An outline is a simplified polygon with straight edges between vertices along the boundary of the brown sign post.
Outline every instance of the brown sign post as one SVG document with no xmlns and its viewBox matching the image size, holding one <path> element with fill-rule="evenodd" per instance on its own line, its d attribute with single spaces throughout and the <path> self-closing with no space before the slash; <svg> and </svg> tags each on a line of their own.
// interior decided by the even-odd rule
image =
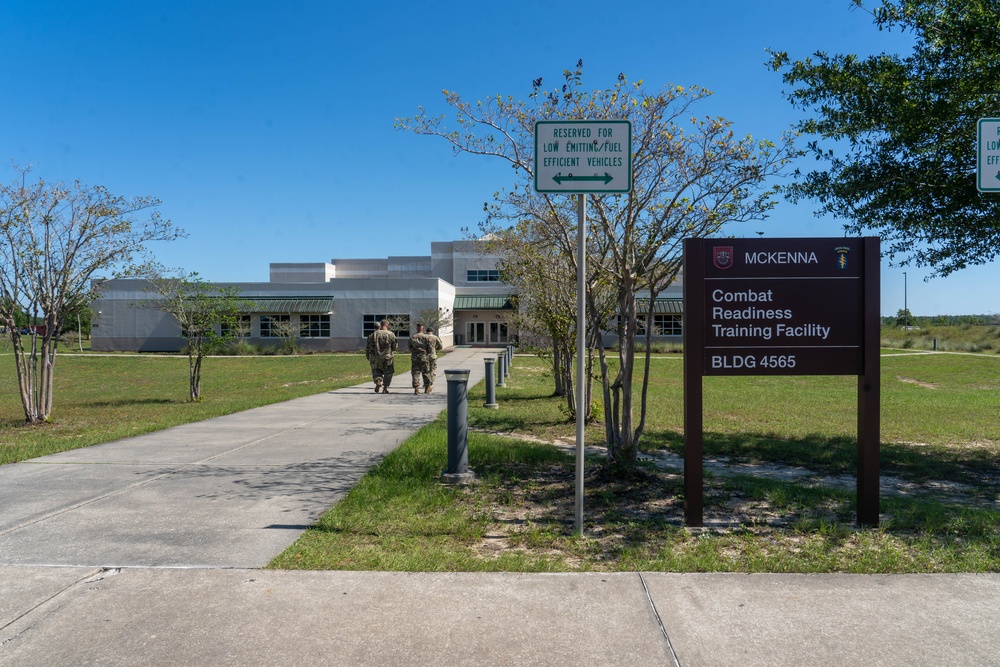
<svg viewBox="0 0 1000 667">
<path fill-rule="evenodd" d="M 858 442 L 857 513 L 859 525 L 877 525 L 879 516 L 880 368 L 879 364 L 880 254 L 878 237 L 851 238 L 689 239 L 684 241 L 685 515 L 688 526 L 703 526 L 703 416 L 702 381 L 703 376 L 760 375 L 858 375 Z"/>
</svg>

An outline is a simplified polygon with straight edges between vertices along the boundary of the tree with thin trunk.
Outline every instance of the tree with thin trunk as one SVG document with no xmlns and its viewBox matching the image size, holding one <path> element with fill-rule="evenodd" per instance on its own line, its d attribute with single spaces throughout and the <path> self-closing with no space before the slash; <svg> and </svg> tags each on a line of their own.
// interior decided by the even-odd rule
<svg viewBox="0 0 1000 667">
<path fill-rule="evenodd" d="M 159 298 L 144 302 L 144 306 L 166 312 L 175 319 L 185 340 L 189 363 L 189 400 L 195 402 L 201 401 L 201 376 L 204 357 L 223 348 L 240 335 L 239 324 L 240 315 L 247 310 L 249 303 L 239 296 L 240 292 L 236 287 L 215 285 L 202 280 L 197 273 L 183 274 L 177 277 L 163 276 L 157 271 L 147 277 Z"/>
<path fill-rule="evenodd" d="M 528 226 L 538 224 L 526 219 L 509 228 L 493 227 L 478 243 L 483 254 L 498 257 L 498 265 L 504 280 L 514 288 L 515 318 L 518 331 L 531 335 L 548 342 L 548 348 L 539 353 L 551 363 L 554 395 L 565 398 L 566 413 L 574 420 L 576 412 L 575 388 L 572 377 L 576 352 L 576 280 L 565 256 L 551 240 L 544 240 L 543 230 L 529 230 Z M 534 239 L 532 243 L 524 242 L 526 238 Z"/>
<path fill-rule="evenodd" d="M 614 297 L 620 362 L 612 373 L 598 335 L 594 340 L 601 352 L 609 458 L 616 467 L 631 467 L 635 463 L 646 417 L 648 372 L 643 374 L 639 421 L 633 417 L 637 320 L 636 301 L 642 294 L 654 299 L 675 280 L 681 266 L 682 239 L 720 235 L 725 224 L 763 218 L 774 204 L 768 181 L 781 173 L 795 153 L 789 134 L 777 142 L 735 136 L 730 123 L 722 118 L 696 117 L 692 108 L 711 94 L 702 88 L 673 86 L 651 91 L 640 81 L 632 84 L 622 73 L 612 86 L 591 91 L 582 88 L 582 60 L 574 70 L 564 70 L 563 83 L 552 91 L 543 90 L 541 78 L 534 81 L 527 102 L 500 95 L 476 102 L 465 101 L 458 93 L 445 91 L 445 102 L 455 110 L 456 131 L 445 127 L 444 116 L 429 116 L 422 107 L 414 118 L 397 119 L 397 128 L 446 139 L 457 153 L 489 156 L 506 161 L 514 168 L 514 185 L 496 191 L 493 202 L 485 205 L 488 226 L 529 221 L 522 244 L 550 243 L 560 253 L 571 276 L 576 273 L 576 216 L 571 197 L 534 192 L 534 123 L 541 120 L 626 119 L 632 123 L 633 189 L 629 194 L 588 195 L 588 240 L 594 240 L 588 252 L 588 302 L 594 302 L 595 276 L 599 276 Z"/>
<path fill-rule="evenodd" d="M 35 424 L 49 420 L 53 405 L 54 370 L 58 339 L 67 317 L 85 307 L 94 297 L 103 271 L 118 277 L 132 275 L 139 271 L 151 241 L 174 240 L 184 233 L 162 218 L 157 209 L 161 201 L 150 197 L 123 198 L 99 186 L 28 181 L 29 168 L 15 168 L 18 175 L 13 183 L 0 185 L 0 326 L 5 326 L 13 344 L 21 402 L 27 423 Z M 30 335 L 22 336 L 16 324 L 20 311 L 27 314 L 34 326 Z"/>
</svg>

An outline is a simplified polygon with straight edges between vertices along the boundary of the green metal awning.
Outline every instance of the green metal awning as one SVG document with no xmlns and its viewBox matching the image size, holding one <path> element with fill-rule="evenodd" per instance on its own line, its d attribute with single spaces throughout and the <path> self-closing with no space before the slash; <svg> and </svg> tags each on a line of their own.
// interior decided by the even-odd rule
<svg viewBox="0 0 1000 667">
<path fill-rule="evenodd" d="M 454 310 L 509 310 L 513 309 L 509 296 L 482 296 L 460 295 L 455 297 Z M 672 314 L 683 315 L 683 298 L 661 298 L 655 300 L 653 304 L 653 313 L 658 314 Z M 637 312 L 642 313 L 647 312 L 650 299 L 637 299 Z"/>
<path fill-rule="evenodd" d="M 513 307 L 510 301 L 510 296 L 483 296 L 461 295 L 455 297 L 454 310 L 512 310 Z"/>
<path fill-rule="evenodd" d="M 252 314 L 270 313 L 275 314 L 325 314 L 333 312 L 333 298 L 246 298 L 249 305 L 245 312 Z"/>
<path fill-rule="evenodd" d="M 683 306 L 683 299 L 679 298 L 663 298 L 654 300 L 653 307 L 653 314 L 671 314 L 682 315 L 684 311 Z M 637 299 L 636 303 L 637 313 L 648 313 L 650 299 Z"/>
</svg>

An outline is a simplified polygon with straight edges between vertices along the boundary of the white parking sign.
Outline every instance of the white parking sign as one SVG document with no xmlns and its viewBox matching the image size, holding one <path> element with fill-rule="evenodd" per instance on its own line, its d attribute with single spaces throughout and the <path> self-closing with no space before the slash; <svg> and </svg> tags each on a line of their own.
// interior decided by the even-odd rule
<svg viewBox="0 0 1000 667">
<path fill-rule="evenodd" d="M 564 121 L 537 121 L 535 125 L 535 190 L 544 193 L 627 193 L 632 189 L 631 156 L 631 122 L 626 120 L 568 120 Z"/>
<path fill-rule="evenodd" d="M 1000 192 L 1000 118 L 983 118 L 978 120 L 977 143 L 977 189 L 982 192 Z"/>
</svg>

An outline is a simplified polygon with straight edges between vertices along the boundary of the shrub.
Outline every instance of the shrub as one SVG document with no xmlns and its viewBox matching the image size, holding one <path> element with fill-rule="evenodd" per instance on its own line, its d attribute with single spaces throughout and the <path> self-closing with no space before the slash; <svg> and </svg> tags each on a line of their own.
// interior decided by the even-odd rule
<svg viewBox="0 0 1000 667">
<path fill-rule="evenodd" d="M 256 346 L 251 344 L 245 340 L 238 339 L 231 342 L 217 353 L 221 355 L 232 356 L 252 356 L 260 354 L 260 349 Z"/>
</svg>

